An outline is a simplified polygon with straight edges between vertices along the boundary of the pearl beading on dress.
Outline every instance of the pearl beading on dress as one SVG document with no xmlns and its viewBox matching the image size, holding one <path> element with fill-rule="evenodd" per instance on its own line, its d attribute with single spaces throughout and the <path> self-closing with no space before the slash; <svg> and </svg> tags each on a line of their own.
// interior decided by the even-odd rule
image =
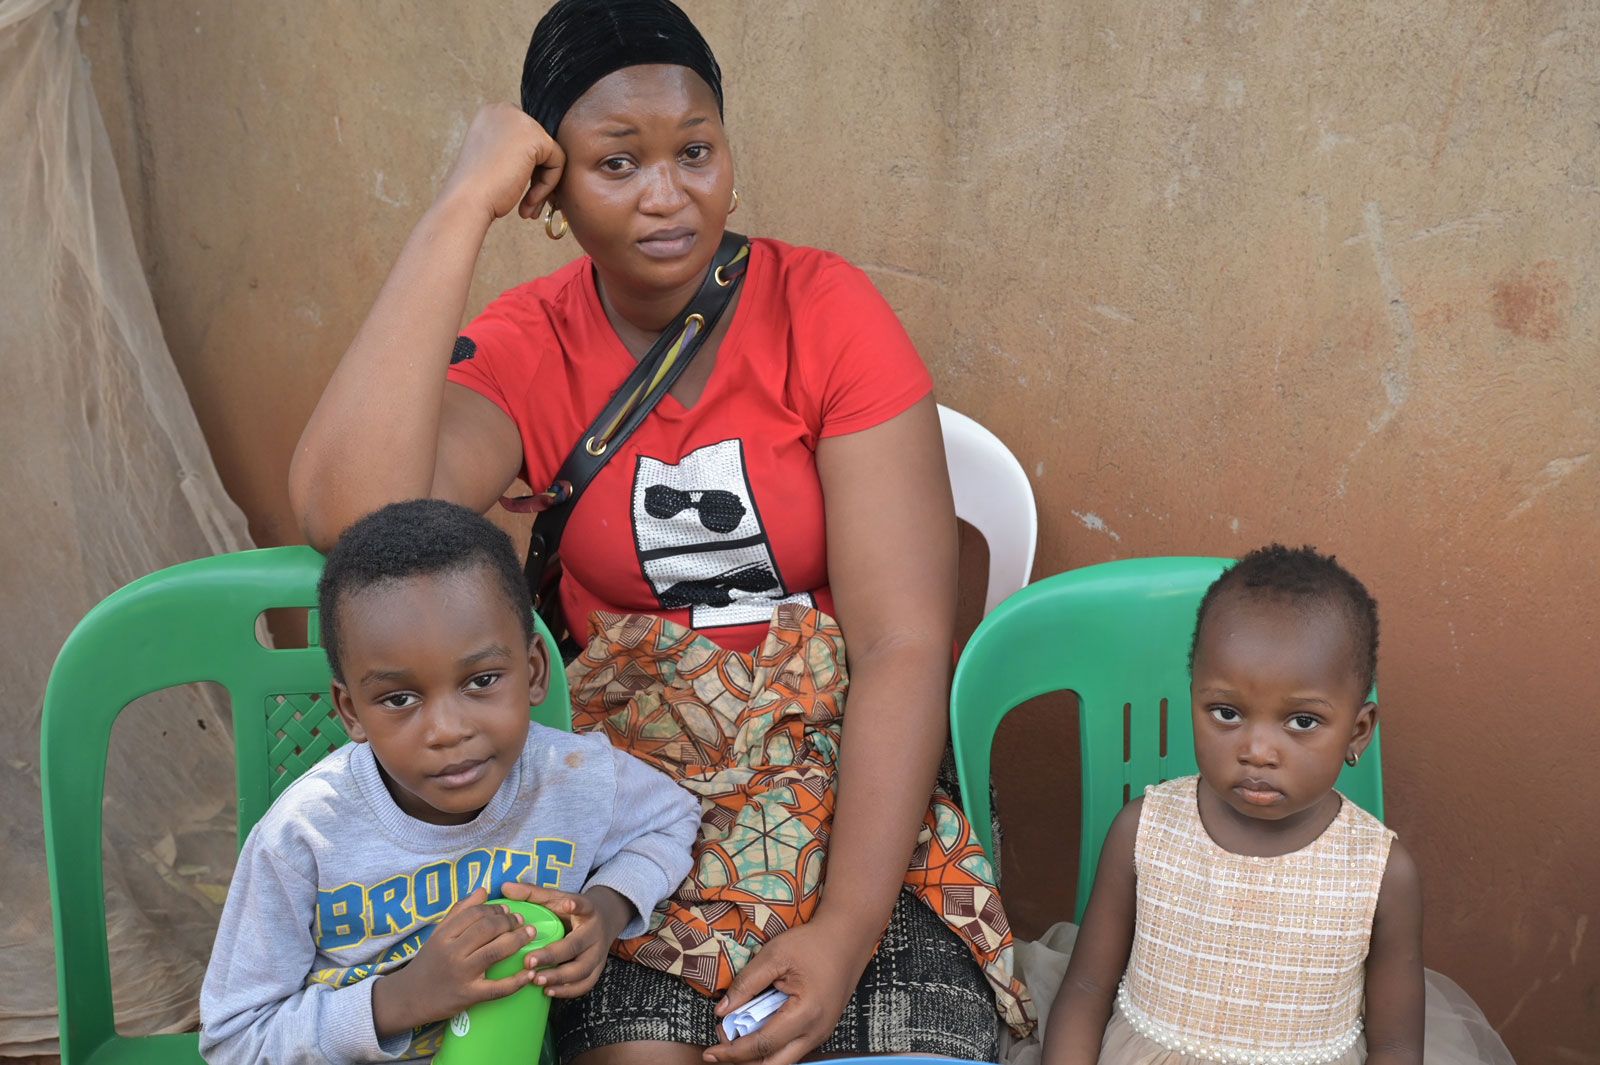
<svg viewBox="0 0 1600 1065">
<path fill-rule="evenodd" d="M 1283 1051 L 1267 1051 L 1207 1043 L 1193 1038 L 1152 1018 L 1133 1003 L 1125 984 L 1119 984 L 1116 1004 L 1129 1024 L 1136 1032 L 1166 1049 L 1193 1057 L 1229 1065 L 1327 1065 L 1348 1053 L 1360 1036 L 1362 1028 L 1359 1020 L 1349 1033 L 1335 1041 L 1314 1046 Z"/>
</svg>

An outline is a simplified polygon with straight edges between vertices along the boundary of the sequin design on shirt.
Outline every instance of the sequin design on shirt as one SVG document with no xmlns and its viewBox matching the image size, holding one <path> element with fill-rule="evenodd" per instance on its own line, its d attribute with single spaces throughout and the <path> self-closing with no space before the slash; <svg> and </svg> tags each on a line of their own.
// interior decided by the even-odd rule
<svg viewBox="0 0 1600 1065">
<path fill-rule="evenodd" d="M 636 465 L 632 497 L 632 524 L 641 569 L 664 611 L 690 609 L 693 629 L 766 622 L 780 603 L 816 606 L 810 593 L 791 594 L 784 583 L 752 493 L 741 440 L 730 439 L 694 450 L 675 465 L 642 455 Z"/>
</svg>

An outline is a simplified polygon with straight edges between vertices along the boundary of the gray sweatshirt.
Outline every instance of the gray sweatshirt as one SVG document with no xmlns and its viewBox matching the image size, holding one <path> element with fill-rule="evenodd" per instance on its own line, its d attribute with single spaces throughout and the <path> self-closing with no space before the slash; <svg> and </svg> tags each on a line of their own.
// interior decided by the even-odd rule
<svg viewBox="0 0 1600 1065">
<path fill-rule="evenodd" d="M 651 912 L 685 877 L 700 819 L 698 800 L 657 770 L 611 746 L 602 735 L 572 736 L 534 724 L 520 759 L 487 807 L 468 825 L 439 826 L 412 819 L 392 801 L 367 744 L 348 743 L 313 767 L 283 793 L 251 832 L 238 859 L 201 995 L 201 1053 L 209 1063 L 361 1062 L 424 1058 L 438 1051 L 442 1023 L 379 1041 L 374 1028 L 371 1000 L 373 983 L 414 956 L 456 899 L 487 883 L 494 899 L 505 882 L 520 881 L 575 892 L 594 884 L 612 888 L 631 901 L 639 915 L 622 934 L 629 937 L 646 931 Z"/>
</svg>

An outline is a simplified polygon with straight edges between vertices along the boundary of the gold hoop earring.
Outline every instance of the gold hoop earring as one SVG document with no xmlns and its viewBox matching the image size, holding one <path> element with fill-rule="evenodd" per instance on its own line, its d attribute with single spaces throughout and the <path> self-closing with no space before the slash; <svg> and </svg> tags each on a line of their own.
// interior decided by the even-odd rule
<svg viewBox="0 0 1600 1065">
<path fill-rule="evenodd" d="M 1347 766 L 1354 768 L 1358 765 L 1360 755 L 1352 751 L 1345 757 L 1344 762 Z"/>
<path fill-rule="evenodd" d="M 554 208 L 547 204 L 543 218 L 544 229 L 550 240 L 560 240 L 567 234 L 569 227 L 565 215 L 558 209 Z M 559 228 L 555 228 L 553 224 L 559 219 Z"/>
<path fill-rule="evenodd" d="M 733 190 L 731 203 L 727 214 L 731 215 L 737 211 L 740 201 L 739 193 L 736 187 Z"/>
</svg>

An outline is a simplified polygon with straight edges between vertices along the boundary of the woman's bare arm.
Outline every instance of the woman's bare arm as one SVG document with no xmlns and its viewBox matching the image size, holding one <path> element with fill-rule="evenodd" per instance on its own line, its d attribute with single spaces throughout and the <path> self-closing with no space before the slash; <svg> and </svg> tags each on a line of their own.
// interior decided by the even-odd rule
<svg viewBox="0 0 1600 1065">
<path fill-rule="evenodd" d="M 957 529 L 936 405 L 931 395 L 900 415 L 870 430 L 822 440 L 816 458 L 825 498 L 829 580 L 846 645 L 851 680 L 840 753 L 839 792 L 830 844 L 826 886 L 816 920 L 839 926 L 859 945 L 863 965 L 886 923 L 903 881 L 948 734 L 948 702 L 957 590 Z"/>
<path fill-rule="evenodd" d="M 740 1005 L 772 983 L 788 991 L 792 1000 L 759 1031 L 741 1041 L 708 1049 L 705 1060 L 786 1065 L 799 1061 L 832 1033 L 891 915 L 930 798 L 946 736 L 956 593 L 957 533 L 936 407 L 931 396 L 877 427 L 821 441 L 816 460 L 824 493 L 829 579 L 846 645 L 850 682 L 840 755 L 839 786 L 821 904 L 811 920 L 770 940 L 735 978 L 718 1012 Z"/>
<path fill-rule="evenodd" d="M 464 310 L 475 264 L 490 224 L 514 210 L 531 219 L 557 182 L 564 161 L 560 149 L 531 118 L 509 104 L 492 104 L 478 112 L 446 185 L 409 237 L 367 317 L 330 379 L 299 441 L 290 469 L 290 499 L 309 542 L 325 550 L 352 521 L 392 501 L 429 496 L 450 499 L 484 512 L 514 479 L 521 462 L 521 445 L 514 424 L 495 405 L 459 386 L 447 387 L 445 371 Z"/>
</svg>

